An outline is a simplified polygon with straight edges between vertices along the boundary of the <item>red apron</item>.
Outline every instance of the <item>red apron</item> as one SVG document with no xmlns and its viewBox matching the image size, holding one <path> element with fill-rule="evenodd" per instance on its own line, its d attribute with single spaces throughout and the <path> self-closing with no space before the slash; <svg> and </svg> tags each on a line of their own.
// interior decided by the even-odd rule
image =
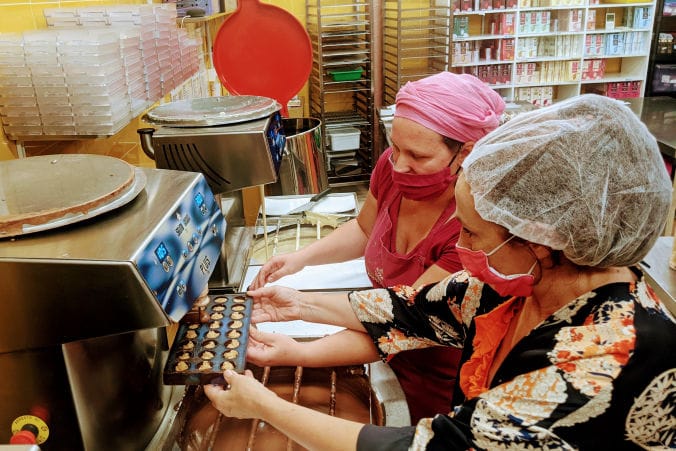
<svg viewBox="0 0 676 451">
<path fill-rule="evenodd" d="M 441 346 L 424 349 L 400 352 L 388 362 L 396 375 L 406 396 L 411 416 L 412 424 L 416 424 L 420 418 L 430 418 L 439 413 L 446 414 L 450 412 L 451 400 L 457 377 L 461 349 Z M 396 244 L 396 229 L 391 218 L 398 218 L 401 194 L 393 197 L 392 203 L 381 208 L 375 222 L 365 250 L 366 269 L 369 277 L 375 287 L 386 287 L 401 284 L 412 285 L 432 263 L 429 254 L 432 240 L 423 239 L 408 255 L 402 255 L 394 251 Z M 454 206 L 449 206 L 440 217 L 427 236 L 432 235 L 450 216 L 454 210 Z"/>
</svg>

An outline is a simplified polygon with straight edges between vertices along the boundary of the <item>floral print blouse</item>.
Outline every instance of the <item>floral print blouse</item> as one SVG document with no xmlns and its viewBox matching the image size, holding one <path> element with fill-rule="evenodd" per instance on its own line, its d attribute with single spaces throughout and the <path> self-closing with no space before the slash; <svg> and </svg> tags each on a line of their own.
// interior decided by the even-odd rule
<svg viewBox="0 0 676 451">
<path fill-rule="evenodd" d="M 488 450 L 663 449 L 676 448 L 676 322 L 645 281 L 640 269 L 632 268 L 639 280 L 635 283 L 612 283 L 574 299 L 537 326 L 510 351 L 488 385 L 488 371 L 499 343 L 520 300 L 501 298 L 488 286 L 462 272 L 450 276 L 442 282 L 416 290 L 403 286 L 350 293 L 351 306 L 373 339 L 384 360 L 402 350 L 441 345 L 464 347 L 459 386 L 455 396 L 456 406 L 450 414 L 422 420 L 410 428 L 392 428 L 367 425 L 360 431 L 358 450 L 423 450 L 484 449 Z"/>
</svg>

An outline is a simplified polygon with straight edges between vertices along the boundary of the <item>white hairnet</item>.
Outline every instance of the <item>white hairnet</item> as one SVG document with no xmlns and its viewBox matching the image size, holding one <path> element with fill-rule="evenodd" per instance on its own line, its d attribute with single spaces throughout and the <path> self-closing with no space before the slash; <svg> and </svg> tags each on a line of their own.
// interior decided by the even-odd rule
<svg viewBox="0 0 676 451">
<path fill-rule="evenodd" d="M 518 237 L 562 251 L 567 258 L 576 264 L 601 267 L 631 265 L 641 260 L 651 248 L 664 226 L 671 201 L 671 183 L 655 139 L 632 111 L 620 102 L 603 96 L 586 94 L 537 110 L 519 115 L 480 140 L 463 163 L 464 173 L 472 193 L 477 211 L 483 219 L 503 226 Z"/>
</svg>

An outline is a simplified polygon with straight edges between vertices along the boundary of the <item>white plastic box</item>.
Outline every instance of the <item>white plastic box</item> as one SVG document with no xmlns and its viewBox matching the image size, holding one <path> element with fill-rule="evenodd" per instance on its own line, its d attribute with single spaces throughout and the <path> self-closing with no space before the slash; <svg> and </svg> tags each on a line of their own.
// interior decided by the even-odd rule
<svg viewBox="0 0 676 451">
<path fill-rule="evenodd" d="M 359 148 L 360 140 L 360 130 L 354 127 L 341 127 L 337 128 L 329 128 L 327 131 L 330 140 L 331 150 L 335 151 L 350 150 L 354 150 Z"/>
</svg>

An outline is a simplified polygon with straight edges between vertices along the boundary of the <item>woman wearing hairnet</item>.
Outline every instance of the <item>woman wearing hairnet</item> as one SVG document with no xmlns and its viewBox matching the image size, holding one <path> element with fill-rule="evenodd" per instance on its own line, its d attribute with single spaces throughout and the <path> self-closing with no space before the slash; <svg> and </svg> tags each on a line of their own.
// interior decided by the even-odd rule
<svg viewBox="0 0 676 451">
<path fill-rule="evenodd" d="M 505 105 L 501 97 L 484 82 L 471 75 L 442 72 L 425 78 L 407 83 L 398 91 L 391 135 L 393 145 L 382 154 L 372 172 L 368 195 L 358 217 L 346 223 L 324 238 L 295 252 L 275 256 L 264 264 L 249 288 L 255 289 L 301 269 L 305 266 L 339 262 L 363 256 L 367 273 L 375 289 L 402 284 L 416 287 L 439 281 L 462 268 L 455 247 L 461 226 L 453 217 L 455 210 L 454 187 L 462 162 L 476 141 L 497 127 Z M 397 376 L 406 397 L 412 424 L 420 419 L 449 411 L 456 380 L 461 351 L 455 348 L 437 346 L 394 354 L 388 362 Z M 366 340 L 366 348 L 370 348 L 370 340 Z"/>
<path fill-rule="evenodd" d="M 636 264 L 645 256 L 663 228 L 671 198 L 671 185 L 654 139 L 629 109 L 615 100 L 595 95 L 583 95 L 531 113 L 524 113 L 479 141 L 465 162 L 456 188 L 457 216 L 462 225 L 458 248 L 465 271 L 417 290 L 402 286 L 351 293 L 343 302 L 324 303 L 311 294 L 272 288 L 258 302 L 254 320 L 301 319 L 338 324 L 368 334 L 382 359 L 406 345 L 465 345 L 456 406 L 449 414 L 422 420 L 412 427 L 392 428 L 359 424 L 321 414 L 280 399 L 250 376 L 225 372 L 230 389 L 207 385 L 204 392 L 226 416 L 261 418 L 309 449 L 491 449 L 663 449 L 676 447 L 676 322 L 647 284 Z M 253 331 L 248 358 L 304 362 L 344 359 L 352 350 L 347 342 L 337 349 L 333 337 L 299 344 L 287 337 Z"/>
</svg>

